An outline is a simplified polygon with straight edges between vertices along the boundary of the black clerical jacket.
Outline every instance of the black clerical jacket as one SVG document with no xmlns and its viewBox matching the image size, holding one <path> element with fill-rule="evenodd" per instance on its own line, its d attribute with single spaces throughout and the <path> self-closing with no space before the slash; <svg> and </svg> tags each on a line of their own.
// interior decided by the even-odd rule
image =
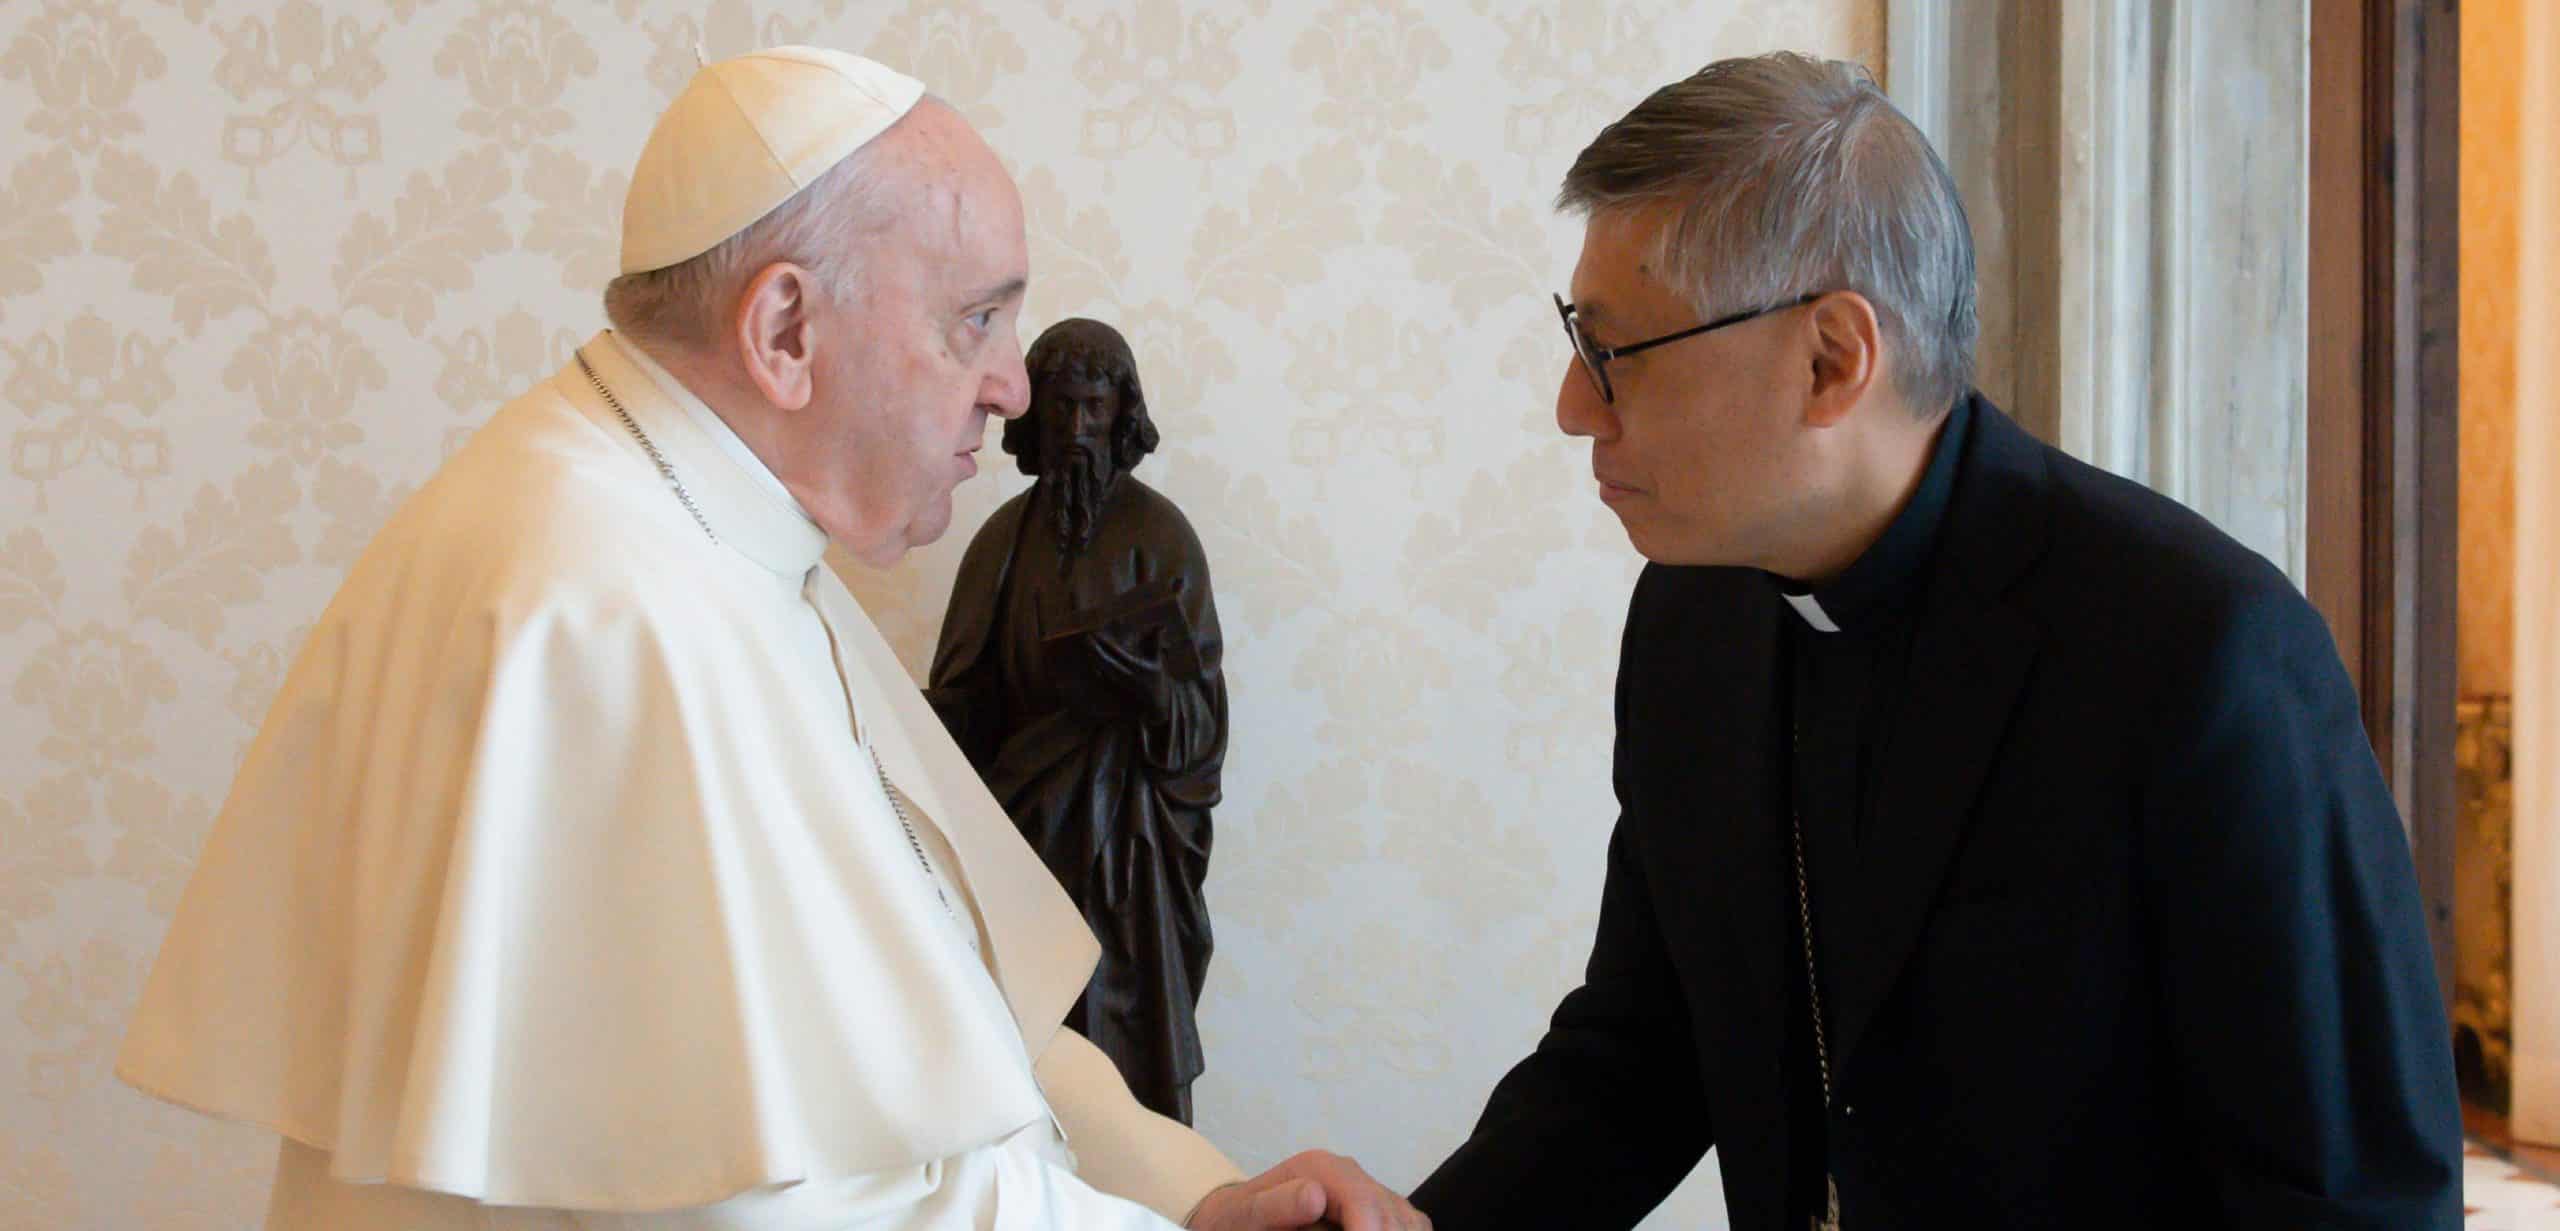
<svg viewBox="0 0 2560 1231">
<path fill-rule="evenodd" d="M 1942 533 L 1919 593 L 1909 659 L 1858 864 L 1825 887 L 1849 905 L 1847 937 L 1821 974 L 1836 1098 L 1818 1117 L 1848 1228 L 2457 1228 L 2461 1136 L 2447 1032 L 2407 844 L 2326 626 L 2280 572 L 2174 502 L 2043 446 L 1978 397 Z M 1625 630 L 1616 701 L 1615 787 L 1621 803 L 1586 980 L 1559 1005 L 1544 1040 L 1498 1084 L 1473 1134 L 1414 1194 L 1439 1229 L 1632 1227 L 1714 1146 L 1735 1231 L 1793 1231 L 1787 1075 L 1806 1053 L 1788 1009 L 1804 975 L 1785 811 L 1782 621 L 1795 620 L 1765 576 L 1741 570 L 1650 566 L 1636 585 Z"/>
</svg>

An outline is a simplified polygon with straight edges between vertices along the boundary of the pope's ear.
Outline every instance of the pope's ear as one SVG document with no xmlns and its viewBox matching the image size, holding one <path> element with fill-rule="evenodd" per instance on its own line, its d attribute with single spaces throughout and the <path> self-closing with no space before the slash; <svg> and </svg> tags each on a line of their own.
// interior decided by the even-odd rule
<svg viewBox="0 0 2560 1231">
<path fill-rule="evenodd" d="M 819 340 L 811 318 L 817 287 L 806 269 L 786 261 L 767 265 L 751 277 L 739 295 L 733 315 L 733 340 L 749 381 L 778 409 L 796 412 L 812 401 L 814 349 Z"/>
</svg>

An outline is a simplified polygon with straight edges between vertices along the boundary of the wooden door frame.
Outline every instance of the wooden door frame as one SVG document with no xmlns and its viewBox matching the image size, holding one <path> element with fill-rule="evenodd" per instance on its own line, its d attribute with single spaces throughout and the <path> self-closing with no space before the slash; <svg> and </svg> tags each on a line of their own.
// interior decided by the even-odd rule
<svg viewBox="0 0 2560 1231">
<path fill-rule="evenodd" d="M 2454 767 L 2458 434 L 2457 412 L 2459 57 L 2457 0 L 2311 0 L 2309 136 L 2308 591 L 2328 622 L 2360 695 L 2364 724 L 2408 826 L 2443 998 L 2451 1002 L 2453 861 L 2457 804 Z"/>
</svg>

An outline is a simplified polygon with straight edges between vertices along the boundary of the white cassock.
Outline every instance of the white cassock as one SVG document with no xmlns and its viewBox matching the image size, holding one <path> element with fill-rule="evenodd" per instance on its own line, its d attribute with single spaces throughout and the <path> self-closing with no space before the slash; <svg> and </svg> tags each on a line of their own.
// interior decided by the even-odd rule
<svg viewBox="0 0 2560 1231">
<path fill-rule="evenodd" d="M 636 348 L 607 332 L 581 350 L 633 421 L 627 426 L 575 363 L 504 408 L 384 527 L 309 635 L 235 782 L 157 959 L 118 1062 L 121 1078 L 156 1096 L 283 1136 L 269 1228 L 751 1230 L 1162 1228 L 1239 1171 L 1202 1137 L 1137 1105 L 1106 1057 L 1058 1024 L 1090 975 L 1097 947 L 1076 911 L 976 777 L 860 608 L 821 560 L 826 538 L 719 418 Z M 882 772 L 910 799 L 913 838 L 881 785 Z M 640 442 L 644 434 L 692 501 L 690 511 Z"/>
</svg>

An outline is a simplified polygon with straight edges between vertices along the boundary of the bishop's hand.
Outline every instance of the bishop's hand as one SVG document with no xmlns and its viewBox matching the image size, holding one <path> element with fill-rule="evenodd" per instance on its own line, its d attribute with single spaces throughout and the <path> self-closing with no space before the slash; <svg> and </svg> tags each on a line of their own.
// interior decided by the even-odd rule
<svg viewBox="0 0 2560 1231">
<path fill-rule="evenodd" d="M 1193 1231 L 1292 1231 L 1299 1228 L 1338 1228 L 1342 1231 L 1430 1231 L 1429 1219 L 1364 1172 L 1354 1160 L 1322 1151 L 1307 1151 L 1292 1157 L 1259 1176 L 1212 1191 L 1193 1212 L 1185 1225 Z"/>
</svg>

